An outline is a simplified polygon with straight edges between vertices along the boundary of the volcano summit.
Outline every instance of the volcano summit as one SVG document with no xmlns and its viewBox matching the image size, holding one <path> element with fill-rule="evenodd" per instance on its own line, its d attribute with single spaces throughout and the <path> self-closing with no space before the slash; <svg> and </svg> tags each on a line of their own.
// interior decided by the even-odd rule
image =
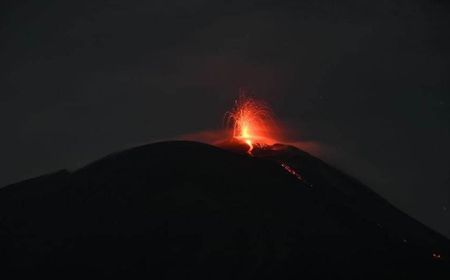
<svg viewBox="0 0 450 280">
<path fill-rule="evenodd" d="M 86 275 L 97 276 L 152 277 L 156 279 L 371 279 L 450 279 L 449 241 L 398 210 L 362 184 L 316 158 L 293 147 L 278 145 L 255 148 L 251 157 L 238 145 L 221 148 L 194 142 L 177 141 L 146 145 L 110 155 L 74 172 L 64 170 L 32 179 L 0 189 L 0 264 L 3 275 L 78 277 Z"/>
</svg>

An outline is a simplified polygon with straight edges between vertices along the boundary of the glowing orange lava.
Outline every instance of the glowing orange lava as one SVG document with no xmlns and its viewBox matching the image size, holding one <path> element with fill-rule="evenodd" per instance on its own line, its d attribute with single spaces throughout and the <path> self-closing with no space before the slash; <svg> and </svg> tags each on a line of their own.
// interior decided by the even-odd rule
<svg viewBox="0 0 450 280">
<path fill-rule="evenodd" d="M 250 98 L 242 94 L 236 101 L 233 109 L 226 114 L 228 124 L 232 123 L 233 133 L 233 138 L 249 146 L 248 153 L 251 155 L 255 146 L 264 146 L 276 143 L 273 139 L 274 128 L 274 124 L 271 111 L 263 102 Z"/>
</svg>

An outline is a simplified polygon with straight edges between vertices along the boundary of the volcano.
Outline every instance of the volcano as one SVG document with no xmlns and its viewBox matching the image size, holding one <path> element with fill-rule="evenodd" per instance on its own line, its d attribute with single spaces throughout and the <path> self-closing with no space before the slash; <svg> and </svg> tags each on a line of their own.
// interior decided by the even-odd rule
<svg viewBox="0 0 450 280">
<path fill-rule="evenodd" d="M 55 276 L 67 278 L 86 276 L 149 277 L 155 279 L 439 279 L 450 279 L 449 240 L 400 211 L 361 183 L 311 155 L 294 147 L 278 144 L 253 149 L 252 155 L 248 155 L 246 146 L 238 143 L 225 143 L 220 147 L 190 141 L 174 141 L 145 145 L 110 155 L 73 172 L 64 170 L 4 187 L 0 191 L 0 267 L 3 275 L 26 276 Z"/>
</svg>

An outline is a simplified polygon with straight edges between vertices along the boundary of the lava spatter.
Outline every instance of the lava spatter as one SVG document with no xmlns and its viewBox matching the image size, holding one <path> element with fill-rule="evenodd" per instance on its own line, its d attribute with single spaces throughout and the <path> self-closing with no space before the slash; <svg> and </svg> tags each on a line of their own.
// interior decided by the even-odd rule
<svg viewBox="0 0 450 280">
<path fill-rule="evenodd" d="M 235 105 L 233 109 L 226 113 L 226 120 L 228 125 L 232 127 L 233 131 L 233 138 L 247 145 L 248 147 L 247 153 L 251 155 L 254 148 L 257 146 L 263 147 L 274 143 L 274 131 L 275 126 L 272 115 L 272 112 L 267 105 L 263 102 L 241 94 L 235 102 Z"/>
</svg>

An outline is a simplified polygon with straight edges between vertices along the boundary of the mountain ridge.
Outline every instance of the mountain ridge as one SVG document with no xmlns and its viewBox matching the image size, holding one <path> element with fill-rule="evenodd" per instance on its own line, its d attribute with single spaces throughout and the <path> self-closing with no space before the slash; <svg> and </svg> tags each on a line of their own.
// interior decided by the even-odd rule
<svg viewBox="0 0 450 280">
<path fill-rule="evenodd" d="M 226 279 L 233 278 L 295 278 L 300 275 L 323 279 L 357 278 L 375 279 L 381 277 L 396 276 L 417 279 L 432 275 L 448 275 L 449 241 L 408 216 L 358 182 L 305 152 L 291 148 L 287 153 L 274 152 L 270 147 L 255 150 L 253 158 L 240 149 L 225 149 L 195 142 L 177 141 L 151 144 L 112 154 L 72 172 L 62 171 L 8 186 L 0 190 L 0 232 L 2 252 L 0 258 L 5 270 L 16 273 L 64 274 L 65 270 L 82 274 L 88 271 L 100 276 L 121 274 L 129 276 L 138 272 L 160 277 L 172 278 L 183 276 Z M 301 180 L 283 167 L 282 163 L 298 171 Z"/>
</svg>

